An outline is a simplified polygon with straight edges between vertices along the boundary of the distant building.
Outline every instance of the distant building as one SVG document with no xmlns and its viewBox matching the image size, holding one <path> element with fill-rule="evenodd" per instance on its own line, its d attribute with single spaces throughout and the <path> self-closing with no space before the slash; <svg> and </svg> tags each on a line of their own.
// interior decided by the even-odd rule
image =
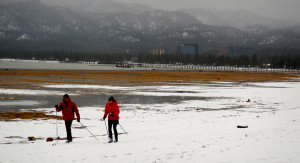
<svg viewBox="0 0 300 163">
<path fill-rule="evenodd" d="M 247 55 L 252 54 L 254 53 L 254 49 L 253 48 L 249 48 L 241 46 L 234 46 L 230 47 L 226 47 L 225 50 L 225 54 L 232 55 L 240 55 L 242 54 Z"/>
<path fill-rule="evenodd" d="M 206 53 L 216 55 L 221 55 L 222 54 L 222 50 L 218 49 L 210 49 L 206 51 L 208 52 Z"/>
<path fill-rule="evenodd" d="M 202 54 L 202 50 L 200 50 L 198 45 L 196 44 L 184 44 L 177 46 L 178 50 L 177 49 L 178 53 L 187 54 L 191 54 L 193 55 L 198 54 Z"/>
<path fill-rule="evenodd" d="M 155 48 L 157 49 L 152 49 L 151 52 L 151 54 L 158 55 L 160 55 L 165 54 L 165 50 L 160 48 Z"/>
</svg>

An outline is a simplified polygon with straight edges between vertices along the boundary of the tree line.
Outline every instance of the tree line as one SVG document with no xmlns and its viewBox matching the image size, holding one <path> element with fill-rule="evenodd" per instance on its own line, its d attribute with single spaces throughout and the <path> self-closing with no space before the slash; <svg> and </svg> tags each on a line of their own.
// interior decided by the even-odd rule
<svg viewBox="0 0 300 163">
<path fill-rule="evenodd" d="M 190 64 L 198 65 L 219 66 L 235 66 L 244 67 L 248 66 L 255 67 L 263 67 L 267 65 L 272 68 L 279 68 L 300 69 L 300 54 L 297 50 L 296 53 L 289 54 L 278 54 L 274 55 L 264 54 L 256 54 L 256 53 L 248 55 L 243 54 L 237 55 L 229 55 L 205 54 L 198 54 L 194 55 L 188 54 L 161 54 L 163 55 L 155 54 L 123 54 L 117 53 L 113 54 L 93 53 L 76 52 L 68 51 L 12 51 L 0 50 L 0 58 L 23 59 L 50 60 L 65 61 L 69 61 L 73 62 L 82 61 L 96 62 L 106 64 L 117 64 L 122 63 L 125 61 L 132 61 L 140 63 L 172 64 L 181 64 L 185 65 Z"/>
</svg>

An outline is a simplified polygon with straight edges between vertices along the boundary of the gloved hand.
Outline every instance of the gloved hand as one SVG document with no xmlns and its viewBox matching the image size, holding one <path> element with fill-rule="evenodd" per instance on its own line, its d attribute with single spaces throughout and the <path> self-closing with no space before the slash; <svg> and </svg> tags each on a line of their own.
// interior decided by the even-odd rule
<svg viewBox="0 0 300 163">
<path fill-rule="evenodd" d="M 80 119 L 77 119 L 77 122 L 80 122 Z"/>
<path fill-rule="evenodd" d="M 55 108 L 58 108 L 58 104 L 57 105 L 56 103 Z"/>
<path fill-rule="evenodd" d="M 110 113 L 111 116 L 114 116 L 114 113 Z"/>
<path fill-rule="evenodd" d="M 106 116 L 103 116 L 103 120 L 107 119 L 106 118 Z"/>
</svg>

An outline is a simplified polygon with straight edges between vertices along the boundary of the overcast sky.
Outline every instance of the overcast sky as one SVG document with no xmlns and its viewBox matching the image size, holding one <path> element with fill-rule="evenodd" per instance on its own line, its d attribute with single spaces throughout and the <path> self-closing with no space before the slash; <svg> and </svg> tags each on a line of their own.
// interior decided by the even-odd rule
<svg viewBox="0 0 300 163">
<path fill-rule="evenodd" d="M 300 0 L 116 0 L 114 1 L 133 3 L 138 3 L 145 4 L 151 7 L 155 8 L 171 10 L 179 9 L 184 8 L 203 8 L 217 10 L 229 9 L 238 10 L 244 10 L 249 11 L 255 13 L 259 15 L 275 18 L 284 19 L 296 20 L 300 21 Z"/>
</svg>

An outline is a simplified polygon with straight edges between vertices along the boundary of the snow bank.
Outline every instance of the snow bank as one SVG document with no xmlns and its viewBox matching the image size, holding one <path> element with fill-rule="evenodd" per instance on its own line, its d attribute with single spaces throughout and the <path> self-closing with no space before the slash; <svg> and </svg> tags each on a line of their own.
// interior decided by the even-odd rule
<svg viewBox="0 0 300 163">
<path fill-rule="evenodd" d="M 119 90 L 126 90 L 131 89 L 132 91 L 131 87 L 125 87 L 113 86 L 97 85 L 88 85 L 82 84 L 84 85 L 78 84 L 58 84 L 56 85 L 43 85 L 43 87 L 50 88 L 66 88 L 79 89 L 77 88 L 84 89 L 102 89 Z"/>
<path fill-rule="evenodd" d="M 17 100 L 19 101 L 13 100 L 15 101 L 2 101 L 0 102 L 0 106 L 11 106 L 16 105 L 27 106 L 36 105 L 40 103 L 39 101 L 27 100 Z"/>
<path fill-rule="evenodd" d="M 21 89 L 8 89 L 0 88 L 0 94 L 7 94 L 24 95 L 58 95 L 62 96 L 61 95 L 66 93 L 67 92 L 57 91 L 41 90 L 37 90 Z M 76 95 L 78 94 L 70 93 L 68 94 L 72 95 Z"/>
</svg>

